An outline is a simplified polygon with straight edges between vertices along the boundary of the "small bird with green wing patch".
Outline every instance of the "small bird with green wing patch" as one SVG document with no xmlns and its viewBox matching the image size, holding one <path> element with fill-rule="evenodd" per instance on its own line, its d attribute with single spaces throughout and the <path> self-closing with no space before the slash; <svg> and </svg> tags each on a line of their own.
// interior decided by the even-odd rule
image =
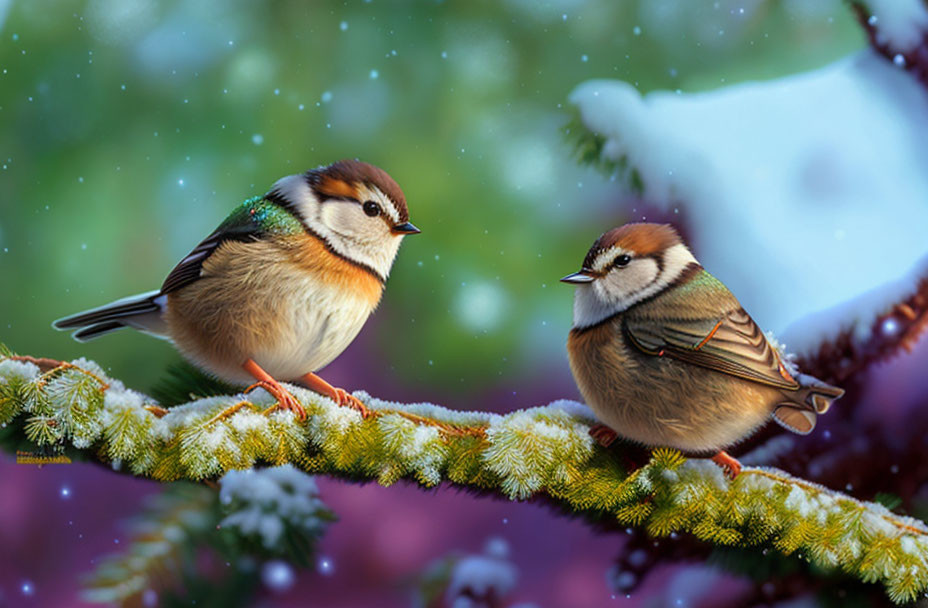
<svg viewBox="0 0 928 608">
<path fill-rule="evenodd" d="M 580 270 L 561 279 L 575 285 L 574 321 L 567 344 L 571 369 L 583 397 L 604 424 L 591 431 L 606 446 L 619 435 L 650 447 L 673 447 L 688 453 L 709 455 L 734 479 L 742 465 L 723 450 L 749 436 L 771 417 L 789 430 L 804 435 L 812 431 L 818 418 L 845 392 L 791 368 L 728 289 L 700 265 L 672 226 L 637 222 L 604 233 L 589 250 Z"/>
<path fill-rule="evenodd" d="M 57 329 L 76 329 L 74 337 L 82 342 L 128 326 L 172 341 L 184 356 L 198 366 L 225 381 L 263 387 L 278 400 L 278 406 L 305 417 L 304 409 L 279 381 L 296 382 L 368 415 L 363 403 L 340 388 L 333 387 L 314 373 L 336 358 L 352 342 L 381 299 L 384 286 L 404 236 L 420 232 L 410 221 L 405 196 L 394 180 L 380 168 L 355 160 L 346 160 L 278 180 L 267 194 L 247 200 L 174 267 L 159 290 L 137 295 L 54 322 Z"/>
</svg>

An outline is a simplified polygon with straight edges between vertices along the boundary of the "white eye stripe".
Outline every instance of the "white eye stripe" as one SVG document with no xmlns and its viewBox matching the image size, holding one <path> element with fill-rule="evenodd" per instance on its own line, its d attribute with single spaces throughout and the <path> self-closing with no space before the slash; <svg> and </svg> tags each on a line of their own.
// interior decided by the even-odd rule
<svg viewBox="0 0 928 608">
<path fill-rule="evenodd" d="M 600 271 L 604 271 L 613 265 L 616 259 L 623 255 L 628 255 L 632 260 L 635 257 L 633 253 L 617 246 L 614 246 L 599 253 L 594 259 L 593 270 Z"/>
<path fill-rule="evenodd" d="M 385 210 L 387 214 L 394 223 L 400 223 L 400 216 L 393 203 L 391 199 L 386 199 L 387 201 L 386 205 L 384 205 Z"/>
<path fill-rule="evenodd" d="M 359 185 L 357 195 L 357 200 L 363 208 L 364 204 L 369 201 L 376 203 L 380 208 L 383 215 L 394 224 L 401 223 L 400 214 L 393 200 L 375 185 L 367 183 Z"/>
<path fill-rule="evenodd" d="M 393 202 L 390 198 L 376 190 L 374 190 L 374 196 L 371 196 L 363 201 L 362 204 L 369 200 L 378 204 L 384 214 L 394 223 L 399 223 L 400 219 L 400 216 Z"/>
</svg>

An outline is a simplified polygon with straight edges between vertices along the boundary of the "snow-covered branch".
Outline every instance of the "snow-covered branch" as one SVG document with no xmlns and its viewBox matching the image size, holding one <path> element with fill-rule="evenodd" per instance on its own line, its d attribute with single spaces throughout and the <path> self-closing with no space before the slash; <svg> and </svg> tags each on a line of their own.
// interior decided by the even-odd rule
<svg viewBox="0 0 928 608">
<path fill-rule="evenodd" d="M 563 401 L 502 415 L 477 412 L 457 412 L 429 404 L 396 404 L 357 394 L 375 414 L 367 418 L 296 386 L 291 389 L 310 415 L 302 424 L 289 412 L 275 410 L 271 398 L 259 392 L 201 399 L 169 409 L 107 377 L 97 365 L 84 359 L 69 363 L 8 355 L 0 360 L 0 421 L 7 426 L 5 437 L 38 451 L 63 450 L 72 455 L 110 464 L 114 469 L 163 481 L 216 479 L 232 471 L 288 463 L 307 472 L 359 480 L 375 480 L 386 486 L 404 478 L 429 488 L 444 482 L 517 500 L 546 497 L 567 511 L 591 519 L 641 527 L 654 537 L 686 532 L 707 543 L 768 548 L 799 556 L 825 568 L 841 570 L 867 582 L 882 582 L 893 601 L 907 601 L 928 589 L 928 528 L 921 522 L 769 468 L 748 468 L 731 483 L 714 464 L 658 449 L 646 466 L 627 472 L 616 453 L 599 447 L 587 433 L 594 421 L 584 405 Z M 225 493 L 233 500 L 251 500 L 232 485 Z M 255 523 L 268 505 L 254 505 Z M 243 526 L 251 515 L 238 517 Z"/>
<path fill-rule="evenodd" d="M 307 566 L 318 539 L 333 516 L 318 497 L 318 490 L 314 479 L 290 465 L 228 472 L 219 481 L 219 489 L 186 483 L 171 484 L 167 490 L 150 498 L 141 514 L 130 523 L 125 551 L 105 557 L 91 575 L 86 577 L 83 598 L 85 602 L 129 607 L 134 606 L 172 605 L 166 597 L 184 596 L 184 605 L 212 604 L 230 608 L 249 605 L 261 579 L 272 588 L 289 583 L 293 576 L 287 562 Z M 188 573 L 203 570 L 197 562 L 202 558 L 203 549 L 211 549 L 220 555 L 227 566 L 218 570 L 223 581 L 201 586 L 193 584 Z M 216 588 L 222 589 L 218 598 Z"/>
</svg>

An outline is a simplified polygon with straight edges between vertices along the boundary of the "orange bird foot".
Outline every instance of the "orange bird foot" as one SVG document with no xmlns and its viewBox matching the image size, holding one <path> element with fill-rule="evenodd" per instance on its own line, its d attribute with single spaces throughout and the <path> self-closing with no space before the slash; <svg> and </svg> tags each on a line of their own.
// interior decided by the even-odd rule
<svg viewBox="0 0 928 608">
<path fill-rule="evenodd" d="M 597 424 L 589 429 L 590 436 L 599 443 L 602 447 L 607 448 L 613 443 L 615 442 L 618 437 L 617 433 L 606 425 L 601 424 Z"/>
<path fill-rule="evenodd" d="M 249 358 L 242 366 L 244 370 L 254 377 L 257 381 L 245 390 L 246 394 L 257 388 L 263 388 L 277 400 L 277 407 L 284 410 L 289 410 L 293 412 L 300 421 L 304 420 L 307 414 L 302 405 L 278 382 L 266 372 L 255 362 Z"/>
<path fill-rule="evenodd" d="M 312 373 L 308 373 L 301 377 L 301 381 L 311 390 L 328 397 L 335 401 L 338 406 L 349 407 L 356 410 L 366 419 L 373 415 L 373 411 L 368 408 L 359 399 L 348 393 L 344 389 L 334 387 L 320 377 Z"/>
<path fill-rule="evenodd" d="M 307 415 L 305 410 L 301 404 L 281 385 L 275 381 L 271 382 L 263 380 L 259 380 L 250 386 L 244 391 L 246 394 L 258 388 L 263 388 L 277 400 L 277 407 L 284 410 L 292 411 L 300 421 L 305 419 Z"/>
<path fill-rule="evenodd" d="M 362 416 L 365 419 L 373 415 L 373 412 L 368 408 L 360 400 L 341 388 L 334 388 L 335 396 L 331 396 L 339 406 L 345 406 L 350 407 L 358 411 Z"/>
<path fill-rule="evenodd" d="M 739 475 L 742 469 L 742 465 L 739 461 L 728 454 L 724 451 L 720 451 L 710 459 L 722 468 L 726 476 L 733 480 Z"/>
</svg>

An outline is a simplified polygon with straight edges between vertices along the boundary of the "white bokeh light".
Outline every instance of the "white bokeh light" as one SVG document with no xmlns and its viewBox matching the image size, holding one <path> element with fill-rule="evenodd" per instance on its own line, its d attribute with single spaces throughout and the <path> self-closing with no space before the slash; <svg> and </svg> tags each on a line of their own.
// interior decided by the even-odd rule
<svg viewBox="0 0 928 608">
<path fill-rule="evenodd" d="M 296 580 L 295 574 L 291 566 L 287 562 L 280 560 L 273 560 L 265 563 L 261 569 L 261 580 L 266 587 L 276 593 L 281 593 L 290 589 L 294 584 Z"/>
<path fill-rule="evenodd" d="M 461 324 L 473 330 L 488 331 L 497 328 L 504 318 L 508 304 L 508 297 L 505 291 L 497 284 L 485 281 L 463 283 L 456 298 L 456 317 Z"/>
</svg>

